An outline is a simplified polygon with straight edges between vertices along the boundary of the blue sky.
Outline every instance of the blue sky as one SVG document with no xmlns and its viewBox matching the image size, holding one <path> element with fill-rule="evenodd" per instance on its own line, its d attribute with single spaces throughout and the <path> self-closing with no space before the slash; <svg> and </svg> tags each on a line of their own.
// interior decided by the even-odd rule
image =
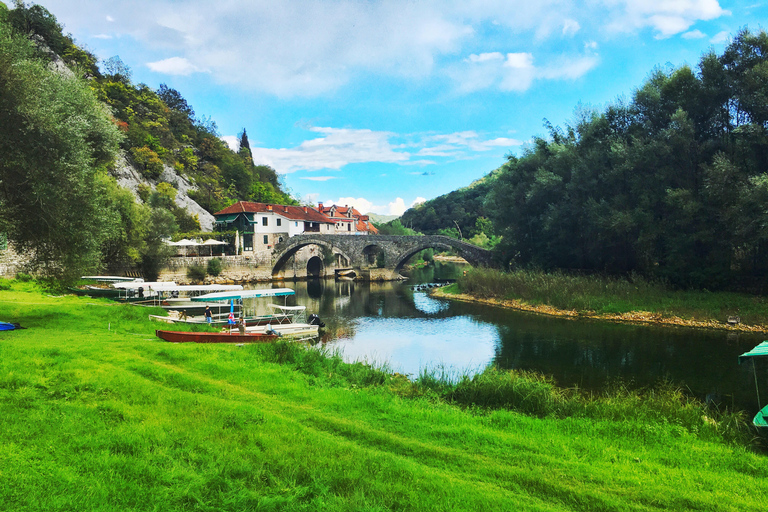
<svg viewBox="0 0 768 512">
<path fill-rule="evenodd" d="M 457 1 L 247 0 L 49 0 L 41 2 L 76 40 L 104 61 L 116 54 L 133 71 L 133 81 L 155 88 L 164 83 L 180 92 L 200 115 L 212 118 L 224 139 L 232 142 L 244 127 L 247 131 L 256 162 L 274 166 L 294 196 L 304 201 L 347 204 L 366 212 L 397 215 L 415 203 L 462 187 L 502 165 L 507 154 L 518 154 L 532 137 L 545 134 L 543 118 L 560 127 L 572 120 L 577 106 L 600 108 L 632 93 L 656 66 L 696 65 L 702 54 L 713 48 L 719 54 L 739 28 L 768 28 L 768 0 L 586 0 L 461 0 Z"/>
</svg>

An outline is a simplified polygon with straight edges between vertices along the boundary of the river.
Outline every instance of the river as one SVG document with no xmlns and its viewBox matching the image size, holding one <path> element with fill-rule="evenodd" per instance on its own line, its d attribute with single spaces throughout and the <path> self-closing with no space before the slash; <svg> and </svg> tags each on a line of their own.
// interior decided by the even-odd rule
<svg viewBox="0 0 768 512">
<path fill-rule="evenodd" d="M 459 265 L 438 263 L 434 266 L 411 271 L 409 281 L 377 283 L 323 280 L 276 283 L 295 289 L 297 294 L 286 303 L 306 305 L 308 313 L 317 313 L 326 324 L 321 342 L 327 349 L 339 351 L 347 361 L 366 361 L 415 378 L 425 369 L 453 377 L 478 372 L 491 363 L 503 368 L 533 370 L 553 376 L 560 386 L 598 391 L 618 383 L 634 388 L 650 386 L 665 380 L 701 399 L 754 411 L 757 404 L 751 365 L 738 366 L 737 356 L 764 340 L 762 335 L 729 333 L 722 331 L 612 323 L 585 319 L 569 319 L 508 310 L 497 307 L 431 298 L 427 291 L 413 290 L 416 285 L 455 277 L 463 270 Z"/>
</svg>

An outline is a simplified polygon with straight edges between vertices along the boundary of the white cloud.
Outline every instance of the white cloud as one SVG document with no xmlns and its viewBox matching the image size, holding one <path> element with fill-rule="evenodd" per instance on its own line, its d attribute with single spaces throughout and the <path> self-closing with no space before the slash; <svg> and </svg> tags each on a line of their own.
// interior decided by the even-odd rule
<svg viewBox="0 0 768 512">
<path fill-rule="evenodd" d="M 566 19 L 563 23 L 562 35 L 567 36 L 576 34 L 580 29 L 580 25 L 577 21 L 570 19 Z"/>
<path fill-rule="evenodd" d="M 387 207 L 388 208 L 387 213 L 389 215 L 396 215 L 401 216 L 407 209 L 405 203 L 403 199 L 398 196 L 394 201 L 389 203 Z"/>
<path fill-rule="evenodd" d="M 593 42 L 585 45 L 588 54 L 576 56 L 561 56 L 553 59 L 547 64 L 537 67 L 532 54 L 527 52 L 509 53 L 505 56 L 498 52 L 475 54 L 471 55 L 459 66 L 454 67 L 448 74 L 458 83 L 457 91 L 464 94 L 486 89 L 496 88 L 508 92 L 523 92 L 529 89 L 536 80 L 574 80 L 580 78 L 599 64 L 599 57 L 592 51 L 598 46 Z"/>
<path fill-rule="evenodd" d="M 721 44 L 726 42 L 729 40 L 730 34 L 728 31 L 721 31 L 710 39 L 710 43 L 717 44 Z"/>
<path fill-rule="evenodd" d="M 268 165 L 282 173 L 290 173 L 301 169 L 311 171 L 326 169 L 338 170 L 349 164 L 374 162 L 399 163 L 409 160 L 409 153 L 395 151 L 389 141 L 393 134 L 386 132 L 380 132 L 364 129 L 343 129 L 310 127 L 310 131 L 322 134 L 322 136 L 302 142 L 298 147 L 275 149 L 276 148 L 251 147 L 254 163 Z"/>
<path fill-rule="evenodd" d="M 711 20 L 729 13 L 715 0 L 592 0 L 586 3 L 567 0 L 536 2 L 525 0 L 470 0 L 455 2 L 398 0 L 382 1 L 265 0 L 217 2 L 201 0 L 134 0 L 127 2 L 96 0 L 47 0 L 46 5 L 70 31 L 89 37 L 99 34 L 132 43 L 156 56 L 149 65 L 158 72 L 187 75 L 204 70 L 219 82 L 281 96 L 317 96 L 335 90 L 364 73 L 419 80 L 432 75 L 444 65 L 456 65 L 493 26 L 511 46 L 501 52 L 479 53 L 469 59 L 475 64 L 507 60 L 508 73 L 501 79 L 486 70 L 474 70 L 473 90 L 485 89 L 489 80 L 507 90 L 524 90 L 531 82 L 531 61 L 518 62 L 514 56 L 533 55 L 539 43 L 548 38 L 570 37 L 583 32 L 587 23 L 590 33 L 633 32 L 650 26 L 661 38 L 684 32 L 698 21 Z M 159 60 L 160 56 L 175 55 L 172 59 Z"/>
<path fill-rule="evenodd" d="M 696 22 L 711 20 L 731 13 L 721 8 L 718 0 L 601 0 L 610 10 L 609 16 L 612 20 L 608 25 L 613 30 L 624 32 L 628 32 L 647 27 L 654 29 L 657 33 L 656 37 L 661 39 L 684 32 Z"/>
<path fill-rule="evenodd" d="M 485 152 L 499 147 L 508 148 L 523 145 L 522 141 L 512 138 L 500 137 L 488 140 L 483 140 L 475 131 L 465 131 L 449 134 L 431 135 L 424 140 L 424 147 L 417 152 L 419 156 L 447 157 L 460 158 L 470 152 Z"/>
<path fill-rule="evenodd" d="M 226 143 L 231 150 L 237 152 L 239 149 L 239 144 L 240 138 L 236 136 L 229 135 L 227 136 L 223 136 L 219 138 Z"/>
<path fill-rule="evenodd" d="M 409 208 L 427 201 L 422 197 L 417 197 L 407 208 L 404 198 L 397 197 L 392 201 L 384 205 L 377 205 L 366 199 L 361 197 L 357 198 L 351 197 L 341 197 L 337 200 L 322 201 L 326 207 L 334 204 L 338 206 L 346 206 L 353 207 L 363 214 L 376 213 L 386 215 L 395 215 L 400 216 Z M 317 201 L 318 194 L 310 194 L 305 197 L 311 201 L 314 205 Z"/>
<path fill-rule="evenodd" d="M 424 166 L 437 164 L 437 160 L 421 158 L 426 156 L 454 159 L 471 158 L 481 153 L 523 145 L 521 141 L 509 137 L 484 138 L 474 131 L 468 131 L 449 134 L 414 134 L 402 136 L 393 133 L 363 129 L 316 127 L 308 127 L 309 132 L 322 134 L 320 136 L 307 140 L 292 148 L 268 148 L 251 145 L 252 156 L 256 165 L 269 165 L 282 174 L 299 171 L 339 170 L 348 165 L 376 162 L 407 166 L 414 165 Z M 232 135 L 221 137 L 233 150 L 237 150 L 239 139 Z M 327 176 L 316 178 L 310 177 L 302 178 L 316 181 L 324 181 L 332 177 Z M 393 139 L 408 138 L 408 143 L 394 144 Z"/>
<path fill-rule="evenodd" d="M 321 182 L 328 181 L 333 179 L 337 179 L 337 177 L 333 176 L 319 176 L 315 177 L 303 177 L 299 179 L 314 181 L 319 181 Z"/>
<path fill-rule="evenodd" d="M 344 206 L 353 207 L 362 214 L 370 213 L 375 207 L 373 203 L 361 197 L 360 198 L 348 197 L 341 197 L 337 200 L 332 200 L 324 201 L 323 203 L 326 207 L 334 204 L 338 206 Z"/>
<path fill-rule="evenodd" d="M 198 72 L 205 72 L 205 70 L 198 67 L 189 62 L 186 58 L 177 57 L 173 57 L 159 61 L 147 63 L 147 66 L 153 71 L 165 74 L 186 76 Z"/>
<path fill-rule="evenodd" d="M 706 34 L 697 29 L 682 34 L 681 37 L 685 39 L 700 39 L 706 37 Z"/>
<path fill-rule="evenodd" d="M 553 63 L 542 69 L 537 73 L 537 77 L 547 79 L 555 80 L 560 79 L 575 80 L 583 76 L 592 69 L 599 63 L 599 58 L 593 54 L 576 58 L 563 58 L 555 60 Z"/>
</svg>

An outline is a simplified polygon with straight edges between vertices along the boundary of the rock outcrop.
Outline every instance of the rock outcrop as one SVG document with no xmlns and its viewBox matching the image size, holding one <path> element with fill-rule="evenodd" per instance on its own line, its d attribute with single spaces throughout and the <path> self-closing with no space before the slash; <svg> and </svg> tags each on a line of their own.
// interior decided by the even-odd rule
<svg viewBox="0 0 768 512">
<path fill-rule="evenodd" d="M 159 182 L 167 182 L 178 191 L 175 200 L 178 207 L 185 208 L 191 215 L 197 215 L 203 232 L 213 231 L 215 218 L 187 195 L 189 191 L 195 190 L 195 186 L 187 179 L 179 175 L 170 167 L 166 165 L 158 180 L 145 179 L 141 174 L 126 158 L 122 153 L 116 160 L 113 174 L 119 185 L 131 191 L 139 202 L 141 200 L 138 194 L 139 184 L 145 184 L 154 190 Z"/>
</svg>

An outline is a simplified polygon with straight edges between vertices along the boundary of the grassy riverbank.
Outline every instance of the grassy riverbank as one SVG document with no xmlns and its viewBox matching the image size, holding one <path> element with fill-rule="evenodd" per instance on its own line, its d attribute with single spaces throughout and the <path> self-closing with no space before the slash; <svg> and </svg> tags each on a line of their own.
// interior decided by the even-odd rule
<svg viewBox="0 0 768 512">
<path fill-rule="evenodd" d="M 522 270 L 506 272 L 490 269 L 472 268 L 450 288 L 440 290 L 440 294 L 453 295 L 457 298 L 493 303 L 512 308 L 562 316 L 589 317 L 620 321 L 644 322 L 761 332 L 768 332 L 768 302 L 766 298 L 737 293 L 676 290 L 638 278 L 630 280 L 609 278 L 600 276 L 572 276 L 564 274 Z M 739 325 L 728 325 L 728 317 L 740 317 Z"/>
<path fill-rule="evenodd" d="M 427 371 L 416 382 L 361 364 L 345 364 L 331 353 L 288 343 L 242 346 L 171 344 L 155 339 L 146 309 L 87 298 L 48 296 L 30 283 L 1 283 L 2 320 L 19 322 L 28 329 L 0 334 L 0 502 L 6 511 L 123 510 L 432 510 L 760 510 L 768 490 L 768 468 L 763 455 L 752 453 L 739 418 L 715 413 L 669 389 L 648 390 L 640 394 L 618 390 L 597 398 L 558 388 L 541 376 L 490 369 L 475 377 L 455 381 Z"/>
</svg>

